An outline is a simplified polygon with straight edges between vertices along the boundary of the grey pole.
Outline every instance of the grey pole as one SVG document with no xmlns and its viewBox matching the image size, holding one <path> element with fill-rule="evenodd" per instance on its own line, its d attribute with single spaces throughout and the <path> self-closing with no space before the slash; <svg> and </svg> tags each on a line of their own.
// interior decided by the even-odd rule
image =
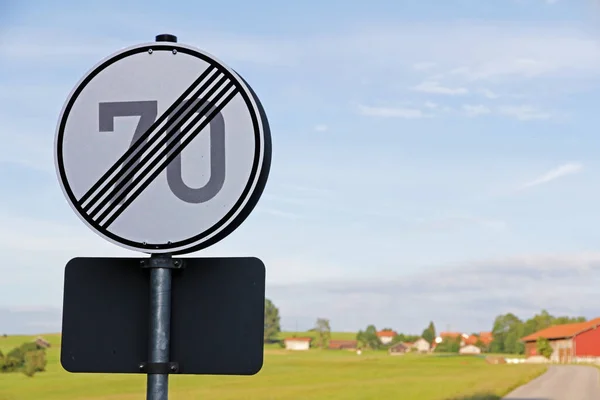
<svg viewBox="0 0 600 400">
<path fill-rule="evenodd" d="M 157 256 L 153 255 L 150 260 L 150 324 L 149 347 L 149 363 L 168 363 L 170 355 L 170 331 L 171 309 L 171 284 L 172 272 L 170 268 L 158 267 L 165 261 L 170 261 L 171 256 Z M 149 373 L 147 377 L 147 400 L 168 400 L 168 374 L 159 374 Z"/>
<path fill-rule="evenodd" d="M 172 269 L 164 267 L 164 261 L 171 261 L 171 255 L 152 255 L 150 261 L 150 324 L 149 347 L 149 363 L 170 363 L 170 333 L 171 311 L 171 291 Z M 147 400 L 168 400 L 168 374 L 149 373 L 147 376 Z M 162 34 L 155 37 L 156 42 L 177 42 L 177 37 L 170 34 Z"/>
</svg>

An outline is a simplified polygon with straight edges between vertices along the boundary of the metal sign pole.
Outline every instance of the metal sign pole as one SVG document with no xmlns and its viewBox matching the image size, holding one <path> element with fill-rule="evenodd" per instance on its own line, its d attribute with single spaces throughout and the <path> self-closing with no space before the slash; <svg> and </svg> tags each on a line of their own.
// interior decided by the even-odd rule
<svg viewBox="0 0 600 400">
<path fill-rule="evenodd" d="M 160 256 L 152 255 L 150 262 L 150 324 L 149 347 L 149 357 L 148 362 L 152 364 L 161 364 L 166 365 L 170 360 L 170 333 L 171 311 L 171 288 L 172 270 L 164 264 L 165 261 L 171 263 L 171 255 L 166 255 Z M 169 375 L 164 373 L 150 373 L 150 370 L 147 376 L 147 400 L 168 400 L 168 383 Z M 173 35 L 156 35 L 156 41 L 172 42 L 176 44 L 177 38 Z"/>
<path fill-rule="evenodd" d="M 150 261 L 150 324 L 149 347 L 149 359 L 148 361 L 150 365 L 165 365 L 169 364 L 170 350 L 171 295 L 171 285 L 172 271 L 166 263 L 171 263 L 171 257 L 168 255 L 152 255 Z M 151 373 L 156 371 L 148 370 L 147 383 L 147 400 L 168 400 L 168 373 Z"/>
</svg>

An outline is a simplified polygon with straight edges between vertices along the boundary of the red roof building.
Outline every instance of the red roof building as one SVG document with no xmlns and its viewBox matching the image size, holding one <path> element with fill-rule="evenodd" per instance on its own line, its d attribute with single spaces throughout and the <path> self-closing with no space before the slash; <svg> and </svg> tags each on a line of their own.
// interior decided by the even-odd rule
<svg viewBox="0 0 600 400">
<path fill-rule="evenodd" d="M 525 346 L 525 352 L 527 356 L 537 355 L 537 339 L 541 337 L 548 339 L 554 351 L 551 357 L 551 361 L 568 362 L 578 359 L 600 358 L 600 317 L 590 321 L 570 324 L 556 325 L 536 332 L 521 339 Z"/>
<path fill-rule="evenodd" d="M 480 332 L 478 336 L 464 333 L 456 332 L 440 332 L 438 338 L 442 339 L 454 339 L 461 338 L 460 346 L 472 345 L 476 345 L 480 340 L 484 345 L 489 345 L 493 340 L 491 332 Z M 436 343 L 434 342 L 434 348 Z"/>
<path fill-rule="evenodd" d="M 329 343 L 329 348 L 332 349 L 337 349 L 356 350 L 357 348 L 357 341 L 355 340 L 330 340 Z"/>
<path fill-rule="evenodd" d="M 395 331 L 387 330 L 383 330 L 385 331 L 380 331 L 376 333 L 380 341 L 384 344 L 388 344 L 392 342 L 394 337 L 398 335 Z"/>
<path fill-rule="evenodd" d="M 493 336 L 492 332 L 481 332 L 480 331 L 479 338 L 483 344 L 488 345 L 493 341 Z"/>
</svg>

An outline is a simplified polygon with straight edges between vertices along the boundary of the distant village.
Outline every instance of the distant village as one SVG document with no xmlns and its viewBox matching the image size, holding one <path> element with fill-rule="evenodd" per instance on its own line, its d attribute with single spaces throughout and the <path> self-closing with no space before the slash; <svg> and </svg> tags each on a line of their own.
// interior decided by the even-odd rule
<svg viewBox="0 0 600 400">
<path fill-rule="evenodd" d="M 573 323 L 561 323 L 540 330 L 520 338 L 520 342 L 524 345 L 523 359 L 528 359 L 539 362 L 569 363 L 573 362 L 594 363 L 600 364 L 600 317 L 593 320 Z M 492 332 L 481 332 L 477 334 L 471 334 L 456 332 L 442 332 L 430 342 L 421 336 L 413 341 L 397 341 L 402 336 L 393 330 L 386 329 L 376 332 L 376 336 L 382 347 L 386 348 L 390 355 L 401 355 L 413 352 L 419 353 L 446 352 L 453 352 L 466 355 L 476 355 L 488 352 L 495 337 Z M 288 337 L 284 339 L 285 349 L 297 351 L 308 351 L 315 338 L 307 336 L 302 337 Z M 327 342 L 327 349 L 356 351 L 360 355 L 363 349 L 358 340 L 344 340 L 332 339 Z"/>
<path fill-rule="evenodd" d="M 490 345 L 493 339 L 491 332 L 481 332 L 477 335 L 457 332 L 441 332 L 431 343 L 422 337 L 412 342 L 402 341 L 394 343 L 399 334 L 395 331 L 391 330 L 382 330 L 375 333 L 382 346 L 386 347 L 391 355 L 413 352 L 422 353 L 429 353 L 435 351 L 440 344 L 448 342 L 453 342 L 457 343 L 458 353 L 463 354 L 479 354 Z M 288 350 L 309 350 L 314 339 L 308 336 L 302 337 L 289 337 L 284 339 L 285 348 Z M 332 339 L 328 341 L 327 349 L 340 350 L 347 350 L 360 352 L 362 349 L 357 340 L 346 340 Z"/>
</svg>

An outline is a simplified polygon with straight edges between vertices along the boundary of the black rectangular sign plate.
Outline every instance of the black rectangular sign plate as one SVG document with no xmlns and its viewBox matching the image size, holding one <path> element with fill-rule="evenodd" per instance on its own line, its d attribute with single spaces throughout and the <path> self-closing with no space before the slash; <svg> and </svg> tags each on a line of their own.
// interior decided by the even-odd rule
<svg viewBox="0 0 600 400">
<path fill-rule="evenodd" d="M 252 375 L 260 371 L 263 363 L 264 310 L 265 294 L 265 266 L 258 258 L 176 258 L 184 261 L 184 268 L 173 270 L 170 361 L 179 363 L 179 374 Z M 65 269 L 61 353 L 61 363 L 64 369 L 70 372 L 95 373 L 141 373 L 139 365 L 148 360 L 149 320 L 149 270 L 140 267 L 141 260 L 148 262 L 149 258 L 75 258 L 68 263 Z"/>
</svg>

